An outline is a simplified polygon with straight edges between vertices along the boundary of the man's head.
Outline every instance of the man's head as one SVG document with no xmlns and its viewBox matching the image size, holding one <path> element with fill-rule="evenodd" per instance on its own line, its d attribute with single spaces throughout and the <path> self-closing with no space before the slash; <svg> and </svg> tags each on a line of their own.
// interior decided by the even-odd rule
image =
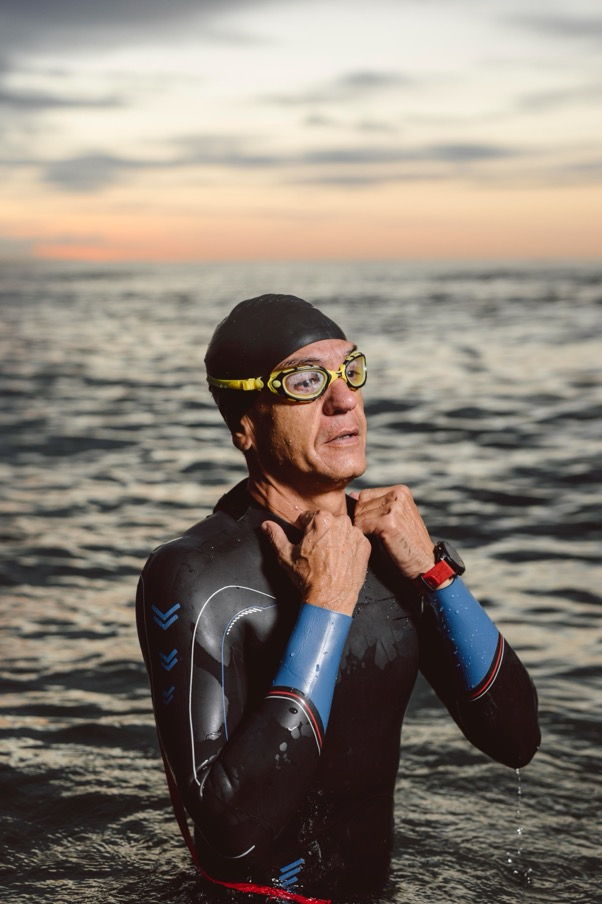
<svg viewBox="0 0 602 904">
<path fill-rule="evenodd" d="M 278 363 L 303 346 L 325 339 L 346 339 L 343 331 L 329 318 L 309 303 L 290 295 L 267 294 L 240 302 L 217 327 L 208 346 L 205 362 L 208 377 L 220 380 L 243 380 L 267 376 Z M 223 417 L 232 433 L 236 432 L 241 416 L 252 407 L 258 392 L 219 388 L 213 385 L 211 391 Z"/>
<path fill-rule="evenodd" d="M 295 485 L 319 482 L 345 484 L 364 471 L 365 423 L 361 393 L 357 391 L 365 381 L 365 361 L 337 324 L 309 303 L 289 295 L 264 295 L 240 303 L 217 327 L 209 345 L 205 360 L 211 391 L 232 434 L 235 445 L 245 454 L 251 475 Z"/>
</svg>

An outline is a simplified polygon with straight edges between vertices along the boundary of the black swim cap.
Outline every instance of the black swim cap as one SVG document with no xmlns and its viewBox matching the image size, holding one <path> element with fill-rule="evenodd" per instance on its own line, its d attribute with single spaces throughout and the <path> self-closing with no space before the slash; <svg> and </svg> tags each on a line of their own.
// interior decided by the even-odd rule
<svg viewBox="0 0 602 904">
<path fill-rule="evenodd" d="M 299 349 L 314 342 L 326 339 L 346 339 L 343 331 L 329 318 L 306 301 L 290 295 L 267 294 L 240 302 L 216 328 L 208 347 L 205 359 L 207 374 L 218 379 L 246 379 L 268 375 L 278 363 Z M 234 434 L 239 428 L 241 419 L 249 410 L 258 396 L 257 392 L 210 387 L 211 392 L 227 425 Z"/>
<path fill-rule="evenodd" d="M 205 360 L 208 375 L 220 379 L 245 379 L 268 375 L 276 365 L 298 349 L 317 341 L 328 339 L 347 339 L 338 325 L 308 302 L 291 295 L 268 294 L 240 302 L 217 327 L 209 344 Z M 254 393 L 243 393 L 248 396 Z"/>
</svg>

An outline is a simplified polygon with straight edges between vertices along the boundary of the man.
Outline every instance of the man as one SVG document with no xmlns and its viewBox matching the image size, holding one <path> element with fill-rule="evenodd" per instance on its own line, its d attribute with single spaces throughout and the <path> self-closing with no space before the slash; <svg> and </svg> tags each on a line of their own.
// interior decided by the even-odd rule
<svg viewBox="0 0 602 904">
<path fill-rule="evenodd" d="M 525 669 L 462 581 L 463 564 L 449 543 L 434 544 L 407 487 L 372 488 L 346 497 L 345 487 L 365 471 L 366 426 L 361 389 L 366 379 L 365 357 L 334 322 L 306 302 L 291 296 L 266 295 L 240 303 L 215 330 L 206 357 L 208 381 L 237 448 L 245 455 L 249 478 L 219 500 L 213 515 L 153 553 L 141 576 L 137 605 L 139 634 L 150 679 L 159 735 L 176 813 L 186 836 L 185 811 L 194 824 L 194 852 L 213 900 L 224 887 L 282 900 L 358 900 L 381 891 L 386 881 L 393 839 L 393 800 L 403 716 L 419 668 L 469 740 L 491 757 L 516 769 L 528 763 L 539 744 L 535 692 Z"/>
</svg>

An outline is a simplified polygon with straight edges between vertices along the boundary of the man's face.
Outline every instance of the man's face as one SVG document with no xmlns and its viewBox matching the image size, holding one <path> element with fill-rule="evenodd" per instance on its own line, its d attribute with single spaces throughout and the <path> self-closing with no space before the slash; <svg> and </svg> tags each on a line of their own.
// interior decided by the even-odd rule
<svg viewBox="0 0 602 904">
<path fill-rule="evenodd" d="M 345 486 L 365 470 L 366 423 L 361 390 L 354 390 L 341 378 L 333 380 L 323 396 L 312 402 L 298 403 L 264 391 L 246 417 L 245 429 L 252 452 L 250 466 L 256 469 L 264 480 L 273 480 L 303 492 L 312 492 Z M 337 371 L 355 346 L 345 340 L 320 340 L 302 348 L 276 366 L 274 370 L 307 364 L 319 365 L 331 371 Z"/>
</svg>

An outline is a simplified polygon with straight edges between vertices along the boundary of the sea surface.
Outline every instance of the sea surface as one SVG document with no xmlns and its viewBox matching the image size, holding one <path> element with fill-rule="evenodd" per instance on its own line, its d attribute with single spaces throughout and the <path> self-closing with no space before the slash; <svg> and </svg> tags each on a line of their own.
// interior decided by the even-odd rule
<svg viewBox="0 0 602 904">
<path fill-rule="evenodd" d="M 0 750 L 0 901 L 10 904 L 207 904 L 173 819 L 157 748 L 147 683 L 135 631 L 133 606 L 138 573 L 151 549 L 208 514 L 219 495 L 245 473 L 204 384 L 203 355 L 211 330 L 236 301 L 267 291 L 294 293 L 314 302 L 340 323 L 368 356 L 370 374 L 365 393 L 369 425 L 369 470 L 357 486 L 409 484 L 433 535 L 455 541 L 467 563 L 467 580 L 528 666 L 539 690 L 543 744 L 534 762 L 518 773 L 490 761 L 466 742 L 427 686 L 418 684 L 404 730 L 396 807 L 397 840 L 386 904 L 591 904 L 602 901 L 601 473 L 602 265 L 344 263 L 340 264 L 93 265 L 16 263 L 0 267 L 1 515 Z"/>
</svg>

